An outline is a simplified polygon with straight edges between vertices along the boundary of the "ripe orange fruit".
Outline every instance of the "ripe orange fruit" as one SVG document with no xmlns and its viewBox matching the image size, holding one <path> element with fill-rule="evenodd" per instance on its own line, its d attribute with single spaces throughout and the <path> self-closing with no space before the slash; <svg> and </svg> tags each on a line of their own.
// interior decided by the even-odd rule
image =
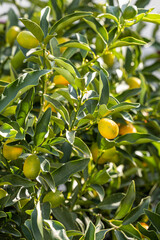
<svg viewBox="0 0 160 240">
<path fill-rule="evenodd" d="M 123 14 L 123 18 L 126 19 L 131 19 L 135 17 L 137 15 L 138 11 L 137 7 L 134 5 L 130 6 L 127 6 L 124 11 Z"/>
<path fill-rule="evenodd" d="M 111 149 L 106 149 L 98 160 L 98 163 L 97 160 L 98 156 L 102 153 L 101 152 L 98 148 L 98 144 L 95 142 L 94 142 L 91 147 L 91 151 L 93 159 L 93 160 L 96 164 L 96 162 L 99 164 L 103 164 L 107 162 L 115 162 L 114 159 L 114 158 L 117 153 L 116 154 L 116 149 L 115 147 L 109 148 Z"/>
<path fill-rule="evenodd" d="M 6 42 L 9 43 L 10 46 L 12 46 L 16 38 L 20 31 L 20 28 L 17 26 L 13 26 L 10 28 L 9 29 L 6 34 Z"/>
<path fill-rule="evenodd" d="M 59 37 L 61 38 L 57 38 L 58 44 L 61 44 L 66 42 L 70 40 L 70 39 L 63 37 Z M 67 48 L 68 47 L 60 47 L 60 52 L 63 53 Z"/>
<path fill-rule="evenodd" d="M 18 34 L 17 39 L 18 42 L 20 46 L 23 46 L 21 47 L 29 49 L 37 47 L 39 45 L 39 41 L 38 40 L 31 32 L 27 31 L 23 30 L 25 31 L 22 31 Z"/>
<path fill-rule="evenodd" d="M 117 124 L 112 120 L 107 118 L 102 118 L 98 123 L 98 129 L 101 135 L 106 138 L 110 139 L 114 139 L 118 134 L 119 132 L 119 128 Z"/>
<path fill-rule="evenodd" d="M 0 188 L 0 199 L 1 199 L 9 194 L 2 188 Z"/>
<path fill-rule="evenodd" d="M 23 172 L 25 176 L 29 179 L 35 179 L 38 175 L 40 171 L 40 161 L 37 155 L 33 154 L 31 155 L 29 155 L 25 160 L 23 167 Z"/>
<path fill-rule="evenodd" d="M 120 135 L 124 135 L 130 133 L 136 133 L 137 131 L 135 127 L 130 123 L 125 124 L 127 125 L 121 124 L 123 125 L 120 125 L 119 129 L 119 133 Z"/>
<path fill-rule="evenodd" d="M 141 80 L 139 78 L 135 77 L 131 77 L 126 80 L 126 81 L 129 86 L 131 89 L 136 88 L 140 88 L 141 86 Z"/>
<path fill-rule="evenodd" d="M 115 57 L 113 53 L 111 52 L 107 52 L 107 53 L 103 55 L 103 59 L 105 64 L 110 68 L 113 66 Z"/>
<path fill-rule="evenodd" d="M 15 146 L 17 147 L 7 145 L 7 144 L 15 141 L 15 139 L 9 139 L 4 143 L 3 148 L 3 156 L 8 160 L 14 160 L 18 159 L 18 157 L 22 154 L 23 150 L 23 148 L 19 147 Z"/>
<path fill-rule="evenodd" d="M 49 202 L 51 203 L 51 207 L 54 208 L 58 207 L 60 205 L 64 202 L 64 195 L 58 190 L 55 192 L 53 192 L 51 191 L 46 194 L 43 199 L 43 202 Z"/>
<path fill-rule="evenodd" d="M 69 84 L 68 80 L 67 80 L 61 75 L 57 75 L 54 77 L 54 81 L 55 85 L 63 85 L 67 86 Z"/>
</svg>

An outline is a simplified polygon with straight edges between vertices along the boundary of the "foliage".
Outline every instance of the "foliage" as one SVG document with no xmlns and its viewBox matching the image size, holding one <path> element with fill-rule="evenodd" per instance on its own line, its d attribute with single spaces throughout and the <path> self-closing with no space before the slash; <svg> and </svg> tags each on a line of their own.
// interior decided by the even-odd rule
<svg viewBox="0 0 160 240">
<path fill-rule="evenodd" d="M 160 15 L 151 13 L 152 9 L 146 9 L 145 5 L 149 1 L 137 1 L 133 17 L 129 19 L 122 16 L 125 10 L 130 5 L 130 1 L 119 1 L 119 6 L 111 0 L 104 4 L 96 3 L 90 0 L 57 0 L 41 1 L 29 0 L 29 6 L 22 6 L 14 0 L 19 16 L 11 9 L 7 14 L 8 18 L 7 22 L 0 23 L 0 39 L 1 43 L 0 60 L 0 137 L 1 141 L 0 164 L 0 185 L 5 194 L 0 200 L 0 237 L 4 239 L 24 239 L 28 240 L 55 239 L 90 240 L 115 239 L 119 240 L 126 239 L 160 239 L 160 192 L 159 188 L 160 178 L 160 106 L 159 102 L 160 84 L 156 73 L 159 68 L 159 44 L 156 35 L 160 21 Z M 105 117 L 112 120 L 119 126 L 129 124 L 134 125 L 134 131 L 127 134 L 119 135 L 111 140 L 103 137 L 98 130 L 98 122 Z M 21 31 L 28 31 L 33 34 L 36 40 L 36 47 L 29 49 L 24 48 L 18 44 L 17 40 L 8 41 L 5 37 L 12 26 L 20 27 Z M 40 163 L 35 179 L 28 179 L 23 172 L 23 164 L 30 154 L 34 154 Z M 3 156 L 3 147 L 6 142 L 11 147 L 23 149 L 23 153 L 15 160 L 7 159 Z M 152 40 L 142 36 L 141 32 L 147 21 L 155 25 Z M 98 160 L 109 149 L 116 149 L 116 153 L 103 164 L 98 164 Z M 47 202 L 45 196 L 58 192 L 60 198 L 58 202 L 56 193 L 56 208 L 53 202 Z M 97 158 L 94 162 L 90 149 L 95 141 L 99 149 Z M 67 85 L 55 84 L 53 79 L 59 75 L 66 79 Z M 153 53 L 143 57 L 143 53 L 146 47 L 151 45 L 155 48 Z M 138 88 L 133 86 L 129 79 L 138 79 Z M 108 55 L 112 56 L 111 62 L 107 64 L 108 59 Z M 147 229 L 143 227 L 143 222 L 147 225 Z"/>
</svg>

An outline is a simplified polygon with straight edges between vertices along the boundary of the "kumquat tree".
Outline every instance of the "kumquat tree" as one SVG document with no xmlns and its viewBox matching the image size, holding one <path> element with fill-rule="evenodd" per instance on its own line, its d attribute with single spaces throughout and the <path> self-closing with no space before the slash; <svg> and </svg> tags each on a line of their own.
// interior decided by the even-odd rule
<svg viewBox="0 0 160 240">
<path fill-rule="evenodd" d="M 160 20 L 160 14 L 146 7 L 149 1 L 109 0 L 104 1 L 86 0 L 29 0 L 25 6 L 22 1 L 0 1 L 2 7 L 4 2 L 12 4 L 11 8 L 1 15 L 5 20 L 0 22 L 0 197 L 0 239 L 7 240 L 17 239 L 26 240 L 126 240 L 144 239 L 155 240 L 160 239 L 160 73 L 160 42 L 158 36 Z M 152 24 L 153 30 L 150 37 L 141 33 L 148 23 Z"/>
</svg>

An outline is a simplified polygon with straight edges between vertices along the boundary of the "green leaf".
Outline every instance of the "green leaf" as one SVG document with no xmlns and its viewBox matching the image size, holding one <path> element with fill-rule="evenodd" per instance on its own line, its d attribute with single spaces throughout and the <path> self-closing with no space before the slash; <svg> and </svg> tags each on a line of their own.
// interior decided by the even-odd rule
<svg viewBox="0 0 160 240">
<path fill-rule="evenodd" d="M 104 210 L 108 210 L 117 209 L 115 208 L 119 207 L 120 204 L 122 199 L 124 198 L 124 194 L 122 193 L 115 193 L 111 195 L 104 198 L 103 202 L 100 203 L 96 206 L 100 209 Z"/>
<path fill-rule="evenodd" d="M 139 205 L 131 210 L 131 211 L 125 218 L 123 222 L 123 225 L 125 225 L 135 222 L 140 216 L 144 214 L 144 209 L 147 209 L 149 205 L 150 201 L 150 197 L 145 197 L 147 198 L 142 199 Z"/>
<path fill-rule="evenodd" d="M 74 174 L 83 170 L 87 165 L 89 161 L 89 159 L 81 159 L 79 160 L 71 161 L 64 164 L 59 168 L 55 170 L 52 174 L 52 175 L 54 179 L 56 187 L 57 186 L 60 184 L 64 183 L 68 180 L 70 176 Z"/>
<path fill-rule="evenodd" d="M 132 181 L 129 187 L 125 196 L 122 200 L 119 207 L 116 212 L 115 217 L 116 220 L 122 219 L 131 209 L 134 201 L 135 199 L 135 185 L 134 181 Z"/>
<path fill-rule="evenodd" d="M 57 220 L 66 227 L 67 230 L 79 230 L 78 226 L 77 228 L 76 219 L 76 215 L 66 207 L 62 205 L 61 207 L 53 208 L 52 209 L 52 213 Z"/>
<path fill-rule="evenodd" d="M 21 18 L 20 19 L 20 20 L 33 35 L 41 42 L 42 42 L 44 38 L 44 34 L 40 26 L 36 23 L 29 19 Z"/>
<path fill-rule="evenodd" d="M 157 13 L 153 14 L 149 14 L 145 15 L 142 19 L 142 21 L 149 22 L 156 24 L 160 24 L 160 14 L 155 14 Z"/>
<path fill-rule="evenodd" d="M 56 16 L 56 20 L 57 20 L 61 19 L 62 15 L 61 10 L 58 5 L 57 2 L 57 0 L 51 0 L 51 1 L 53 8 L 54 13 L 55 11 Z"/>
<path fill-rule="evenodd" d="M 45 173 L 44 174 L 40 176 L 47 184 L 54 193 L 55 190 L 55 184 L 54 180 L 52 176 L 49 172 Z"/>
<path fill-rule="evenodd" d="M 110 229 L 98 230 L 100 231 L 96 232 L 96 240 L 101 240 L 105 239 L 106 234 L 110 231 L 114 229 L 111 228 Z"/>
<path fill-rule="evenodd" d="M 160 142 L 160 138 L 157 138 L 157 137 L 150 134 L 133 133 L 132 133 L 131 134 L 127 134 L 119 137 L 118 138 L 117 137 L 115 141 L 119 147 L 119 145 L 122 145 L 138 144 L 142 144 L 150 142 Z"/>
<path fill-rule="evenodd" d="M 89 240 L 96 240 L 95 229 L 96 231 L 96 229 L 93 223 L 92 224 L 91 220 L 86 231 L 84 237 L 82 237 L 82 239 Z"/>
<path fill-rule="evenodd" d="M 108 39 L 108 34 L 106 28 L 99 23 L 95 18 L 90 16 L 91 17 L 85 17 L 84 20 L 98 35 L 102 38 L 105 43 L 107 43 Z"/>
<path fill-rule="evenodd" d="M 70 131 L 66 130 L 66 137 L 70 144 L 73 145 L 75 138 L 75 131 Z"/>
<path fill-rule="evenodd" d="M 157 240 L 159 239 L 156 233 L 152 230 L 148 230 L 141 226 L 142 225 L 138 222 L 137 224 L 138 228 L 141 233 L 142 234 L 151 240 L 154 240 L 152 239 Z"/>
<path fill-rule="evenodd" d="M 62 117 L 67 124 L 69 125 L 69 114 L 67 110 L 63 105 L 64 104 L 62 104 L 58 101 L 56 99 L 52 98 L 48 95 L 44 95 L 46 101 L 52 104 L 56 110 L 58 112 L 59 112 Z"/>
<path fill-rule="evenodd" d="M 159 225 L 160 221 L 160 215 L 156 213 L 152 212 L 148 210 L 145 210 L 145 212 L 149 219 L 153 225 L 157 230 L 159 233 L 160 231 L 160 223 Z"/>
<path fill-rule="evenodd" d="M 35 185 L 35 182 L 31 181 L 28 180 L 18 175 L 12 174 L 8 174 L 10 175 L 6 175 L 0 178 L 0 186 L 7 184 L 10 185 L 16 186 L 31 187 Z"/>
<path fill-rule="evenodd" d="M 74 76 L 70 73 L 71 72 L 66 69 L 57 67 L 53 67 L 54 70 L 65 78 L 66 78 L 69 83 L 74 86 L 75 84 L 75 80 Z"/>
<path fill-rule="evenodd" d="M 5 234 L 9 234 L 17 238 L 21 237 L 21 233 L 14 227 L 8 223 L 9 224 L 7 224 L 3 227 L 0 229 L 0 232 Z"/>
<path fill-rule="evenodd" d="M 70 40 L 72 41 L 68 41 L 64 43 L 59 44 L 58 47 L 69 47 L 82 49 L 87 51 L 91 51 L 91 49 L 88 44 L 77 40 Z"/>
<path fill-rule="evenodd" d="M 68 70 L 75 78 L 76 76 L 77 75 L 75 70 L 71 63 L 68 61 L 65 60 L 67 59 L 60 57 L 62 58 L 56 58 L 53 60 L 57 63 L 56 64 L 61 66 Z"/>
<path fill-rule="evenodd" d="M 88 147 L 85 142 L 80 139 L 81 138 L 75 137 L 75 139 L 73 147 L 77 150 L 79 155 L 84 157 L 85 158 L 91 158 L 92 156 L 92 155 L 89 148 Z"/>
<path fill-rule="evenodd" d="M 8 85 L 7 86 L 4 91 L 2 95 L 0 97 L 0 112 L 1 112 L 10 104 L 12 104 L 15 99 L 16 99 L 28 90 L 34 86 L 37 86 L 39 83 L 39 78 L 45 74 L 51 71 L 52 70 L 37 70 L 39 71 L 34 71 L 27 73 L 25 73 L 22 75 L 16 80 Z"/>
<path fill-rule="evenodd" d="M 145 41 L 138 39 L 137 39 L 133 37 L 126 37 L 124 38 L 123 38 L 119 40 L 118 40 L 114 43 L 111 45 L 110 44 L 109 50 L 115 48 L 124 46 L 139 45 L 145 45 L 146 43 Z"/>
<path fill-rule="evenodd" d="M 57 240 L 63 239 L 64 240 L 69 240 L 69 238 L 68 238 L 65 230 L 63 225 L 59 222 L 54 220 L 44 220 L 45 224 L 48 226 L 49 226 L 51 234 L 52 239 Z"/>
<path fill-rule="evenodd" d="M 33 87 L 32 90 L 31 88 L 21 102 L 18 110 L 17 117 L 17 121 L 20 126 L 23 126 L 27 119 L 28 115 L 28 114 L 31 110 L 33 105 L 34 96 L 35 92 L 35 90 Z"/>
<path fill-rule="evenodd" d="M 102 185 L 108 182 L 111 178 L 107 171 L 108 167 L 106 164 L 102 170 L 98 170 L 100 171 L 94 173 L 91 178 L 90 182 L 93 184 L 97 184 Z"/>
<path fill-rule="evenodd" d="M 136 88 L 134 89 L 129 89 L 125 91 L 121 94 L 116 97 L 118 101 L 122 102 L 126 100 L 127 100 L 127 99 L 139 94 L 141 90 L 140 88 Z"/>
<path fill-rule="evenodd" d="M 58 57 L 60 56 L 60 48 L 58 46 L 58 42 L 56 38 L 54 36 L 50 41 L 49 43 L 50 45 L 51 52 L 53 56 Z"/>
<path fill-rule="evenodd" d="M 77 236 L 82 236 L 84 234 L 82 232 L 74 230 L 69 230 L 66 232 L 68 237 Z"/>
<path fill-rule="evenodd" d="M 141 240 L 142 239 L 139 231 L 131 224 L 130 225 L 126 225 L 120 226 L 120 228 L 119 229 L 123 231 L 128 237 L 133 237 L 135 239 Z"/>
<path fill-rule="evenodd" d="M 131 103 L 124 102 L 120 103 L 116 105 L 115 105 L 109 109 L 109 111 L 113 111 L 109 114 L 113 114 L 118 112 L 127 111 L 134 108 L 137 108 L 141 105 L 138 103 Z"/>
<path fill-rule="evenodd" d="M 99 88 L 99 101 L 100 105 L 105 104 L 107 104 L 109 99 L 109 86 L 108 73 L 106 71 L 100 70 Z"/>
<path fill-rule="evenodd" d="M 113 15 L 109 13 L 103 13 L 97 16 L 99 18 L 104 18 L 102 17 L 113 20 L 118 24 L 119 24 L 119 22 L 116 16 Z"/>
<path fill-rule="evenodd" d="M 118 19 L 120 14 L 120 8 L 117 6 L 107 6 L 106 8 L 106 12 L 114 16 Z"/>
<path fill-rule="evenodd" d="M 126 236 L 123 231 L 121 231 L 115 230 L 114 232 L 117 240 L 134 240 L 132 239 L 131 238 Z"/>
<path fill-rule="evenodd" d="M 7 215 L 4 211 L 0 211 L 0 218 L 8 217 L 7 216 Z"/>
<path fill-rule="evenodd" d="M 46 6 L 48 7 L 43 8 L 41 11 L 41 13 L 40 26 L 43 31 L 44 35 L 44 37 L 46 37 L 48 32 L 49 19 L 50 13 L 50 7 Z"/>
<path fill-rule="evenodd" d="M 14 129 L 14 127 L 7 123 L 3 123 L 2 127 L 1 125 L 0 128 L 0 136 L 4 137 L 5 138 L 15 137 L 17 133 L 17 131 L 18 130 Z"/>
<path fill-rule="evenodd" d="M 89 44 L 87 39 L 83 34 L 77 33 L 76 35 L 79 42 L 86 44 L 89 46 L 88 44 Z M 86 57 L 88 53 L 88 51 L 86 50 L 81 49 L 80 52 L 81 55 L 83 59 L 86 58 Z"/>
<path fill-rule="evenodd" d="M 43 240 L 44 238 L 43 233 L 43 229 L 42 214 L 40 206 L 40 202 L 38 202 L 35 209 L 34 210 L 31 215 L 31 224 L 33 235 L 35 240 Z"/>
<path fill-rule="evenodd" d="M 99 197 L 100 201 L 103 201 L 105 194 L 104 188 L 100 185 L 96 184 L 91 184 L 90 187 L 96 191 Z"/>
<path fill-rule="evenodd" d="M 36 127 L 34 138 L 34 144 L 37 146 L 41 145 L 44 140 L 45 136 L 46 135 L 48 131 L 48 127 L 50 122 L 51 115 L 52 113 L 51 108 L 48 108 L 44 113 L 40 119 L 38 121 Z"/>
<path fill-rule="evenodd" d="M 68 15 L 62 18 L 54 24 L 50 31 L 50 35 L 51 34 L 56 31 L 56 32 L 66 29 L 66 27 L 70 26 L 72 23 L 84 17 L 92 15 L 92 13 L 88 12 L 82 12 L 78 11 L 80 12 L 76 12 Z"/>
</svg>

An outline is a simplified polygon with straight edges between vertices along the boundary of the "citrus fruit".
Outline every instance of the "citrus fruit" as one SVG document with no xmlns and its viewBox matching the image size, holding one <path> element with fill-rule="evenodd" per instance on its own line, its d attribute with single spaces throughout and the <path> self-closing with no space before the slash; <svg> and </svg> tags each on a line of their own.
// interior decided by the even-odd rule
<svg viewBox="0 0 160 240">
<path fill-rule="evenodd" d="M 100 150 L 98 148 L 98 144 L 95 142 L 94 142 L 91 147 L 91 151 L 93 159 L 93 160 L 96 164 L 96 162 L 99 164 L 103 164 L 107 162 L 112 162 L 114 161 L 113 157 L 117 154 L 116 152 L 116 148 L 114 147 L 105 150 L 102 155 L 101 154 Z M 97 162 L 97 159 L 100 154 L 101 156 L 99 158 Z"/>
<path fill-rule="evenodd" d="M 141 86 L 141 80 L 139 78 L 135 77 L 131 77 L 127 79 L 126 80 L 127 83 L 131 89 L 136 88 L 140 88 Z"/>
<path fill-rule="evenodd" d="M 106 138 L 110 139 L 114 139 L 118 134 L 119 132 L 119 128 L 117 124 L 112 120 L 107 118 L 102 118 L 98 123 L 98 129 L 101 135 Z"/>
<path fill-rule="evenodd" d="M 0 188 L 0 199 L 6 196 L 7 194 L 7 193 L 4 189 Z"/>
<path fill-rule="evenodd" d="M 6 34 L 6 42 L 9 43 L 10 46 L 12 46 L 16 38 L 20 31 L 20 28 L 17 26 L 13 26 L 10 28 L 9 29 Z"/>
<path fill-rule="evenodd" d="M 35 179 L 38 175 L 40 171 L 40 161 L 37 155 L 33 154 L 31 155 L 29 155 L 25 160 L 23 167 L 23 172 L 25 176 L 29 179 Z"/>
<path fill-rule="evenodd" d="M 113 66 L 114 62 L 114 58 L 115 58 L 114 54 L 111 52 L 107 52 L 107 53 L 103 55 L 103 60 L 104 62 L 109 68 Z"/>
<path fill-rule="evenodd" d="M 58 189 L 56 192 L 53 192 L 51 191 L 46 194 L 43 199 L 43 202 L 50 202 L 52 208 L 56 208 L 57 207 L 64 202 L 64 197 L 62 193 L 62 191 L 61 193 Z"/>
<path fill-rule="evenodd" d="M 70 83 L 61 75 L 57 75 L 54 77 L 54 81 L 55 85 L 64 85 L 66 86 Z"/>
<path fill-rule="evenodd" d="M 120 135 L 124 135 L 130 133 L 136 133 L 137 131 L 135 127 L 130 123 L 125 124 L 127 125 L 122 124 L 124 125 L 120 125 L 119 129 L 119 133 Z"/>
<path fill-rule="evenodd" d="M 9 139 L 4 143 L 3 148 L 3 156 L 8 160 L 14 160 L 18 159 L 18 157 L 22 154 L 23 150 L 21 147 L 16 147 L 18 146 L 14 147 L 16 146 L 10 146 L 6 144 L 16 141 L 15 139 Z"/>
<path fill-rule="evenodd" d="M 96 38 L 95 47 L 96 45 L 96 52 L 98 53 L 102 53 L 105 47 L 105 44 L 101 37 L 98 35 Z"/>
<path fill-rule="evenodd" d="M 39 45 L 39 41 L 38 40 L 31 32 L 27 31 L 23 30 L 25 31 L 20 32 L 17 37 L 17 40 L 19 44 L 21 47 L 29 49 L 37 47 Z"/>
<path fill-rule="evenodd" d="M 130 6 L 127 6 L 124 11 L 123 14 L 123 18 L 126 19 L 131 19 L 135 17 L 137 15 L 138 11 L 137 7 L 134 5 Z"/>
<path fill-rule="evenodd" d="M 66 42 L 70 40 L 70 39 L 63 37 L 59 37 L 61 38 L 57 38 L 58 44 L 61 44 Z M 60 52 L 63 53 L 67 48 L 68 47 L 60 47 Z"/>
</svg>

